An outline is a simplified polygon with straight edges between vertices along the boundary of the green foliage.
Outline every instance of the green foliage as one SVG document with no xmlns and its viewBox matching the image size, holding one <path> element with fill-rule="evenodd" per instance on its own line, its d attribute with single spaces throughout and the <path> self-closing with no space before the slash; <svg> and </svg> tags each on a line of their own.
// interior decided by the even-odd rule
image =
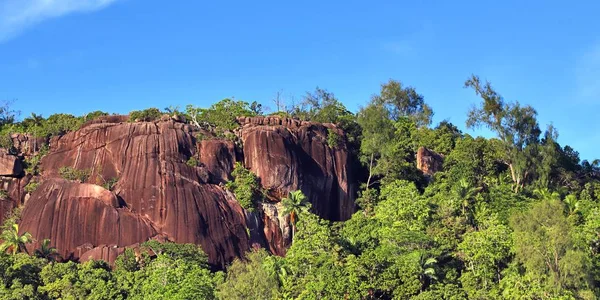
<svg viewBox="0 0 600 300">
<path fill-rule="evenodd" d="M 106 112 L 101 111 L 97 110 L 99 111 L 95 111 L 85 114 L 83 117 L 83 121 L 86 122 L 96 119 L 100 117 L 110 115 Z"/>
<path fill-rule="evenodd" d="M 119 178 L 117 177 L 113 177 L 107 180 L 106 180 L 102 186 L 106 189 L 110 191 L 113 191 L 115 187 L 119 180 Z"/>
<path fill-rule="evenodd" d="M 8 149 L 7 150 L 8 152 L 12 154 L 13 154 L 17 151 L 15 151 L 13 139 L 11 137 L 11 133 L 5 132 L 7 133 L 4 133 L 0 134 L 0 148 Z"/>
<path fill-rule="evenodd" d="M 58 253 L 57 249 L 54 247 L 50 246 L 51 241 L 48 239 L 44 239 L 41 244 L 39 248 L 34 251 L 34 254 L 36 257 L 45 259 L 51 262 L 56 261 L 60 256 Z"/>
<path fill-rule="evenodd" d="M 36 137 L 47 137 L 62 135 L 70 131 L 73 131 L 79 129 L 83 123 L 83 118 L 79 118 L 69 114 L 53 114 L 46 119 L 40 122 L 39 125 L 34 125 L 26 130 L 31 133 Z"/>
<path fill-rule="evenodd" d="M 26 232 L 19 234 L 19 225 L 16 223 L 9 227 L 2 226 L 4 227 L 2 232 L 0 235 L 0 240 L 2 240 L 2 244 L 0 244 L 0 252 L 8 252 L 14 255 L 19 252 L 23 252 L 27 253 L 26 245 L 32 242 L 32 237 L 30 233 Z"/>
<path fill-rule="evenodd" d="M 258 202 L 259 202 L 262 194 L 262 188 L 257 176 L 249 170 L 244 167 L 242 163 L 236 161 L 233 171 L 231 175 L 233 179 L 225 184 L 227 189 L 231 190 L 242 207 L 249 211 L 254 211 Z"/>
<path fill-rule="evenodd" d="M 261 110 L 256 103 L 250 104 L 248 102 L 240 101 L 236 101 L 232 99 L 225 99 L 213 104 L 209 109 L 199 108 L 189 104 L 186 108 L 186 114 L 190 119 L 193 124 L 199 127 L 215 127 L 224 130 L 233 130 L 239 127 L 237 120 L 237 117 L 254 116 L 261 112 Z"/>
<path fill-rule="evenodd" d="M 45 145 L 42 145 L 38 152 L 29 159 L 24 161 L 25 165 L 25 170 L 26 174 L 39 175 L 40 171 L 40 166 L 41 160 L 49 151 L 49 147 L 47 144 L 43 144 Z"/>
<path fill-rule="evenodd" d="M 258 250 L 247 253 L 244 261 L 237 259 L 228 267 L 227 272 L 226 280 L 217 286 L 217 296 L 221 299 L 281 299 L 277 266 L 269 261 L 274 259 L 264 250 Z"/>
<path fill-rule="evenodd" d="M 328 129 L 327 140 L 327 144 L 328 144 L 330 148 L 336 148 L 340 146 L 342 142 L 342 136 L 341 136 L 336 132 L 330 129 Z"/>
<path fill-rule="evenodd" d="M 484 125 L 497 134 L 499 139 L 503 142 L 503 147 L 504 158 L 510 169 L 515 191 L 521 189 L 530 178 L 528 177 L 532 172 L 531 168 L 535 160 L 535 155 L 532 155 L 536 146 L 539 142 L 539 137 L 541 133 L 537 120 L 537 114 L 536 110 L 529 106 L 521 106 L 518 102 L 514 103 L 508 103 L 504 101 L 503 97 L 494 90 L 489 82 L 483 84 L 478 77 L 474 75 L 465 82 L 465 87 L 469 87 L 474 89 L 476 94 L 481 97 L 483 101 L 480 107 L 475 107 L 469 111 L 469 115 L 467 121 L 467 127 L 472 128 Z"/>
<path fill-rule="evenodd" d="M 87 181 L 91 174 L 91 169 L 76 169 L 72 167 L 70 167 L 64 166 L 66 167 L 61 167 L 59 170 L 59 175 L 63 178 L 69 180 L 77 181 L 82 182 L 82 183 Z"/>
<path fill-rule="evenodd" d="M 140 121 L 144 122 L 148 122 L 155 121 L 159 119 L 160 119 L 163 114 L 158 108 L 148 108 L 148 109 L 132 111 L 129 114 L 129 121 L 132 122 Z"/>
<path fill-rule="evenodd" d="M 40 183 L 35 181 L 31 181 L 24 187 L 24 191 L 27 193 L 33 193 L 39 187 Z"/>
<path fill-rule="evenodd" d="M 191 167 L 197 167 L 199 164 L 199 162 L 196 157 L 192 156 L 186 161 L 186 164 Z"/>
<path fill-rule="evenodd" d="M 557 200 L 544 200 L 532 205 L 531 209 L 522 213 L 515 214 L 511 220 L 511 225 L 514 229 L 515 260 L 523 266 L 525 274 L 531 277 L 534 284 L 548 293 L 558 295 L 564 290 L 576 291 L 588 289 L 589 271 L 589 259 L 582 250 L 578 248 L 573 236 L 573 229 L 571 225 L 563 214 L 563 205 Z"/>
<path fill-rule="evenodd" d="M 4 200 L 8 198 L 8 196 L 9 196 L 7 191 L 3 189 L 0 189 L 0 199 Z"/>
</svg>

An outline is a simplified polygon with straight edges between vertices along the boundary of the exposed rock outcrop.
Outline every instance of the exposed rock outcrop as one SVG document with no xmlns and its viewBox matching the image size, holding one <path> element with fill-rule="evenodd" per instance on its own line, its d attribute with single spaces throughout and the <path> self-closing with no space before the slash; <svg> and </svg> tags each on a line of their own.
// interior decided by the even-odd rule
<svg viewBox="0 0 600 300">
<path fill-rule="evenodd" d="M 9 176 L 13 177 L 21 175 L 23 171 L 21 160 L 17 156 L 9 154 L 6 150 L 0 148 L 0 176 Z"/>
<path fill-rule="evenodd" d="M 93 258 L 111 261 L 127 247 L 135 247 L 148 239 L 157 238 L 182 243 L 200 244 L 214 266 L 221 267 L 252 247 L 264 247 L 276 254 L 283 255 L 291 237 L 287 216 L 281 215 L 282 207 L 277 202 L 290 191 L 301 189 L 312 203 L 315 212 L 325 218 L 333 220 L 346 220 L 354 211 L 354 185 L 347 166 L 348 155 L 343 144 L 334 148 L 327 145 L 327 134 L 344 134 L 332 124 L 319 124 L 279 118 L 240 118 L 241 129 L 236 131 L 243 145 L 209 136 L 197 141 L 198 129 L 174 120 L 130 123 L 117 116 L 108 116 L 85 125 L 79 130 L 51 139 L 49 153 L 42 159 L 40 179 L 42 183 L 26 202 L 22 197 L 23 182 L 13 184 L 21 194 L 15 193 L 19 200 L 0 204 L 1 214 L 11 207 L 25 202 L 20 230 L 30 232 L 38 242 L 48 237 L 64 257 L 83 260 Z M 259 177 L 264 188 L 268 189 L 270 197 L 253 214 L 241 208 L 231 192 L 225 190 L 223 186 L 238 160 Z M 84 183 L 62 180 L 58 171 L 62 166 L 82 170 L 89 170 L 91 174 Z M 114 179 L 116 183 L 110 191 L 101 186 Z M 191 157 L 197 158 L 198 164 L 187 163 Z"/>
<path fill-rule="evenodd" d="M 347 220 L 355 210 L 353 197 L 355 188 L 350 177 L 348 162 L 348 154 L 345 147 L 331 148 L 327 143 L 327 134 L 344 134 L 333 125 L 306 122 L 290 119 L 283 119 L 272 117 L 240 118 L 242 126 L 241 136 L 246 167 L 253 171 L 261 180 L 263 186 L 284 197 L 291 191 L 302 190 L 312 204 L 315 211 L 322 217 L 332 220 Z"/>
<path fill-rule="evenodd" d="M 417 152 L 417 168 L 422 171 L 425 175 L 429 176 L 433 176 L 437 172 L 442 170 L 443 166 L 443 156 L 435 152 L 424 147 L 420 147 Z"/>
</svg>

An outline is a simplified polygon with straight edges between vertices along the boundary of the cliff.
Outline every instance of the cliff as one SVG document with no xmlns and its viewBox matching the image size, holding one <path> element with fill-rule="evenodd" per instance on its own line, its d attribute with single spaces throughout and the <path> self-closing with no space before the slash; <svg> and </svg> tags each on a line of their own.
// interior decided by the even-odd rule
<svg viewBox="0 0 600 300">
<path fill-rule="evenodd" d="M 16 205 L 23 205 L 20 231 L 31 233 L 36 240 L 30 247 L 34 248 L 47 237 L 64 257 L 83 260 L 94 258 L 111 261 L 127 247 L 134 247 L 150 239 L 168 240 L 180 243 L 194 243 L 202 246 L 213 266 L 223 266 L 252 247 L 263 247 L 276 254 L 283 255 L 290 242 L 290 230 L 287 217 L 282 215 L 280 200 L 290 191 L 301 189 L 312 204 L 315 213 L 328 220 L 346 220 L 354 211 L 355 186 L 348 168 L 348 154 L 343 144 L 332 148 L 327 144 L 327 134 L 344 134 L 333 125 L 312 123 L 276 117 L 238 118 L 241 128 L 235 131 L 237 142 L 216 137 L 211 133 L 174 120 L 128 123 L 125 117 L 110 116 L 88 123 L 78 130 L 49 140 L 49 153 L 42 158 L 40 175 L 35 178 L 24 176 L 19 160 L 5 152 L 0 157 L 0 166 L 8 199 L 0 201 L 2 215 Z M 239 205 L 233 194 L 225 189 L 223 183 L 229 180 L 234 163 L 239 161 L 258 176 L 268 196 L 255 212 L 248 212 Z M 62 179 L 58 172 L 63 167 L 91 171 L 84 183 Z M 25 137 L 14 137 L 16 147 L 25 157 L 37 151 Z M 41 183 L 30 196 L 23 189 L 31 179 Z M 200 163 L 196 165 L 185 163 L 192 157 Z"/>
</svg>

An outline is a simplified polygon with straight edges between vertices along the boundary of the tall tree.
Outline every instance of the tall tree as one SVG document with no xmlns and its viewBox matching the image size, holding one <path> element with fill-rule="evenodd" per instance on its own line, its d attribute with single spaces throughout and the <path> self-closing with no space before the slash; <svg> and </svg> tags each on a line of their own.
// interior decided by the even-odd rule
<svg viewBox="0 0 600 300">
<path fill-rule="evenodd" d="M 527 146 L 538 144 L 541 132 L 536 118 L 537 112 L 530 106 L 521 106 L 518 102 L 512 103 L 505 102 L 502 96 L 493 89 L 490 82 L 482 83 L 478 76 L 473 75 L 465 83 L 465 87 L 472 88 L 478 96 L 482 98 L 483 102 L 477 107 L 473 107 L 469 112 L 468 118 L 466 123 L 468 128 L 474 128 L 483 125 L 496 133 L 505 146 L 506 156 L 506 164 L 509 166 L 514 186 L 515 193 L 521 189 L 531 173 L 532 159 L 525 151 Z"/>
<path fill-rule="evenodd" d="M 290 221 L 292 225 L 292 231 L 293 229 L 292 235 L 295 235 L 296 228 L 296 224 L 298 217 L 298 215 L 304 212 L 308 212 L 311 207 L 311 203 L 306 201 L 306 196 L 299 190 L 290 192 L 287 198 L 282 199 L 282 203 L 284 207 L 283 215 L 290 215 Z"/>
<path fill-rule="evenodd" d="M 418 94 L 414 88 L 410 86 L 405 86 L 399 81 L 391 79 L 386 83 L 381 85 L 381 90 L 379 95 L 374 96 L 375 102 L 383 105 L 389 110 L 391 119 L 396 121 L 403 117 L 409 117 L 414 120 L 417 125 L 421 127 L 431 124 L 431 119 L 433 115 L 432 109 L 426 104 L 422 95 Z"/>
</svg>

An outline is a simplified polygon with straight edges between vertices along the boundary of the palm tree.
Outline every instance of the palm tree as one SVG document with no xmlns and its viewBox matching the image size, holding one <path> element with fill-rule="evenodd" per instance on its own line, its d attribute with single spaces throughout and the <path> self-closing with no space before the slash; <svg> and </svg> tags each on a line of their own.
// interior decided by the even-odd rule
<svg viewBox="0 0 600 300">
<path fill-rule="evenodd" d="M 437 262 L 437 259 L 433 257 L 427 257 L 423 252 L 419 256 L 419 266 L 420 270 L 419 279 L 421 283 L 421 292 L 426 288 L 426 283 L 430 284 L 433 280 L 437 280 L 436 272 L 434 267 Z"/>
<path fill-rule="evenodd" d="M 59 257 L 60 256 L 58 253 L 56 248 L 50 246 L 50 239 L 44 239 L 41 244 L 40 248 L 35 250 L 34 255 L 39 258 L 44 258 L 51 262 L 52 262 L 56 261 Z"/>
<path fill-rule="evenodd" d="M 30 233 L 26 232 L 19 236 L 19 224 L 12 224 L 12 226 L 8 227 L 0 235 L 0 240 L 4 241 L 0 246 L 0 251 L 5 252 L 7 251 L 12 254 L 15 254 L 19 252 L 23 252 L 28 253 L 25 245 L 32 242 L 32 237 Z"/>
<path fill-rule="evenodd" d="M 538 188 L 534 189 L 533 193 L 538 196 L 540 200 L 560 200 L 560 194 L 556 192 L 552 192 L 547 188 Z"/>
<path fill-rule="evenodd" d="M 311 207 L 311 203 L 306 201 L 306 196 L 300 190 L 296 190 L 289 193 L 289 197 L 282 199 L 282 203 L 284 208 L 283 214 L 287 215 L 288 214 L 290 215 L 290 219 L 292 226 L 292 236 L 296 235 L 295 234 L 296 228 L 296 224 L 299 214 L 303 212 L 308 212 Z"/>
<path fill-rule="evenodd" d="M 567 195 L 564 200 L 563 200 L 566 206 L 569 216 L 579 212 L 580 204 L 580 203 L 576 196 L 571 194 L 572 195 Z"/>
<path fill-rule="evenodd" d="M 465 179 L 463 178 L 459 180 L 458 185 L 455 190 L 456 195 L 459 200 L 461 204 L 462 210 L 462 215 L 468 218 L 466 212 L 470 207 L 475 195 L 479 192 L 480 188 L 471 187 L 470 183 Z"/>
</svg>

